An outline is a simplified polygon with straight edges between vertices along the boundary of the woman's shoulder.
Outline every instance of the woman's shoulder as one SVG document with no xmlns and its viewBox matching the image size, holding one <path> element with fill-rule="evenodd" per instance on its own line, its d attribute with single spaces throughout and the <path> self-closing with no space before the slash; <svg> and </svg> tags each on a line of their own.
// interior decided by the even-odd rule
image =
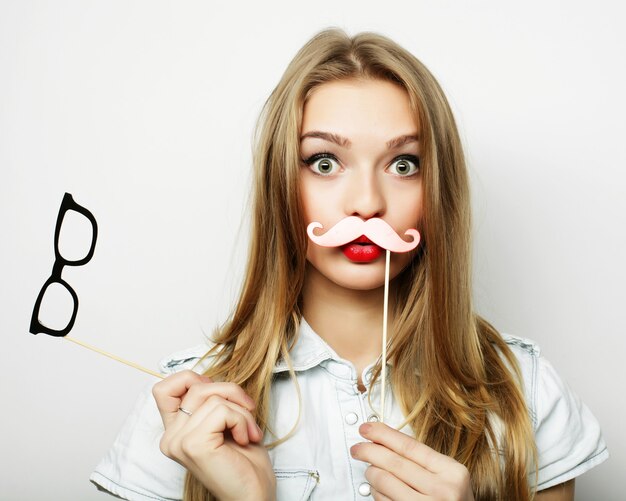
<svg viewBox="0 0 626 501">
<path fill-rule="evenodd" d="M 160 360 L 158 365 L 161 373 L 167 375 L 186 370 L 193 370 L 196 372 L 203 372 L 210 366 L 219 348 L 208 356 L 209 351 L 213 349 L 216 343 L 207 338 L 205 341 L 194 346 L 171 353 Z"/>
<path fill-rule="evenodd" d="M 576 477 L 608 458 L 608 451 L 602 435 L 599 423 L 590 410 L 555 369 L 551 362 L 544 357 L 538 344 L 534 340 L 502 333 L 501 336 L 517 360 L 521 373 L 524 393 L 534 432 L 538 455 L 538 490 L 545 489 Z"/>
<path fill-rule="evenodd" d="M 505 333 L 501 333 L 500 336 L 515 356 L 519 364 L 524 364 L 524 366 L 519 368 L 526 370 L 532 369 L 533 363 L 541 356 L 541 348 L 534 340 Z"/>
<path fill-rule="evenodd" d="M 184 468 L 161 453 L 159 445 L 163 430 L 162 421 L 152 394 L 153 381 L 145 387 L 138 397 L 135 405 L 127 417 L 112 446 L 96 467 L 89 478 L 98 488 L 120 498 L 135 501 L 174 500 L 181 499 L 185 474 Z M 212 362 L 214 355 L 204 357 L 215 344 L 208 340 L 195 346 L 174 352 L 161 359 L 158 365 L 161 373 L 165 376 L 187 369 L 202 373 Z"/>
<path fill-rule="evenodd" d="M 163 431 L 162 421 L 152 394 L 153 382 L 147 384 L 139 395 L 134 406 L 125 420 L 113 444 L 95 468 L 90 477 L 90 481 L 100 490 L 129 501 L 181 500 L 185 473 L 184 468 L 161 453 L 159 444 Z"/>
</svg>

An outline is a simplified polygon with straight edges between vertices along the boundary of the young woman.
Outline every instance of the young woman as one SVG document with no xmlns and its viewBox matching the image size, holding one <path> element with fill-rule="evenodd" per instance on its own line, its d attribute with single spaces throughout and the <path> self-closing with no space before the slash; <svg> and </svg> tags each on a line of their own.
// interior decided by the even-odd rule
<svg viewBox="0 0 626 501">
<path fill-rule="evenodd" d="M 114 445 L 90 479 L 101 488 L 125 499 L 241 500 L 245 499 L 508 500 L 573 500 L 574 478 L 608 457 L 596 420 L 576 396 L 571 393 L 531 341 L 499 334 L 472 310 L 470 274 L 470 217 L 467 174 L 456 126 L 444 94 L 431 74 L 416 58 L 387 38 L 367 32 L 351 37 L 335 29 L 320 32 L 299 51 L 265 105 L 256 139 L 253 226 L 247 273 L 241 294 L 230 320 L 215 334 L 212 343 L 171 356 L 162 363 L 163 373 L 171 374 L 141 398 Z M 381 423 L 381 354 L 385 257 L 379 246 L 362 237 L 340 247 L 319 247 L 307 238 L 307 225 L 317 220 L 326 230 L 348 216 L 383 219 L 400 235 L 415 227 L 422 236 L 419 246 L 409 253 L 392 253 L 390 267 L 389 330 L 385 422 Z"/>
</svg>

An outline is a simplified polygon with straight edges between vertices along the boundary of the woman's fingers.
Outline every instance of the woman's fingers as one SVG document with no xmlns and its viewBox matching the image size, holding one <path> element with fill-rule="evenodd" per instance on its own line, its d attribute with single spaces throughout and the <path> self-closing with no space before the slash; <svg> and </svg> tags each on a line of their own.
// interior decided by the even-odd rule
<svg viewBox="0 0 626 501">
<path fill-rule="evenodd" d="M 229 452 L 222 448 L 227 440 L 227 430 L 236 444 L 246 447 L 253 440 L 260 440 L 260 430 L 252 419 L 249 412 L 238 405 L 213 395 L 196 411 L 190 417 L 183 413 L 165 432 L 161 440 L 160 447 L 162 452 L 169 457 L 185 465 L 189 465 L 190 461 L 197 465 L 200 460 L 208 467 L 215 457 L 229 456 Z"/>
<path fill-rule="evenodd" d="M 243 484 L 256 485 L 267 476 L 265 471 L 269 462 L 269 473 L 273 473 L 266 450 L 255 442 L 262 442 L 263 434 L 250 411 L 254 409 L 255 403 L 240 386 L 233 383 L 214 382 L 191 371 L 181 371 L 156 384 L 152 390 L 165 427 L 160 443 L 160 450 L 167 456 L 184 466 L 203 482 L 225 498 L 233 498 L 228 493 L 240 491 Z M 246 456 L 257 449 L 265 454 L 259 457 L 258 451 L 254 457 L 261 463 L 254 462 Z M 183 408 L 187 412 L 181 412 L 178 408 Z"/>
<path fill-rule="evenodd" d="M 436 480 L 435 476 L 424 468 L 412 461 L 401 456 L 387 447 L 371 442 L 356 443 L 350 450 L 354 458 L 368 463 L 383 470 L 393 472 L 393 475 L 416 491 L 423 493 L 427 493 L 432 491 L 432 485 Z"/>
<path fill-rule="evenodd" d="M 360 426 L 359 431 L 363 437 L 376 443 L 383 445 L 395 452 L 399 455 L 410 460 L 431 472 L 437 473 L 448 468 L 455 461 L 429 447 L 425 444 L 383 423 L 368 423 Z"/>
<path fill-rule="evenodd" d="M 186 409 L 195 409 L 190 416 L 180 411 L 178 415 L 171 424 L 168 430 L 173 435 L 183 428 L 190 430 L 203 423 L 221 407 L 226 407 L 240 414 L 245 421 L 245 425 L 242 429 L 238 428 L 230 430 L 234 439 L 243 446 L 252 441 L 260 441 L 263 435 L 254 418 L 250 411 L 236 403 L 228 400 L 217 394 L 212 394 L 198 406 L 194 399 L 188 405 L 186 396 L 181 406 Z M 225 431 L 228 427 L 220 429 L 221 432 Z"/>
<path fill-rule="evenodd" d="M 181 444 L 186 454 L 193 452 L 205 452 L 209 450 L 215 450 L 222 446 L 226 440 L 225 431 L 229 431 L 234 441 L 243 446 L 248 445 L 252 436 L 256 438 L 256 429 L 253 435 L 250 434 L 250 419 L 249 412 L 236 405 L 223 400 L 221 404 L 214 401 L 209 401 L 198 411 L 200 415 L 197 421 L 192 422 L 191 418 L 196 418 L 195 414 L 190 418 L 188 426 L 181 430 L 180 435 Z M 257 424 L 253 424 L 255 430 Z"/>
<path fill-rule="evenodd" d="M 393 500 L 375 490 L 374 488 L 371 488 L 371 494 L 375 501 L 393 501 Z"/>
<path fill-rule="evenodd" d="M 255 402 L 244 391 L 240 386 L 234 383 L 222 382 L 214 382 L 210 383 L 204 382 L 191 385 L 179 405 L 192 412 L 200 406 L 210 397 L 214 395 L 218 395 L 224 399 L 233 402 L 250 411 L 255 408 Z"/>
<path fill-rule="evenodd" d="M 175 421 L 180 413 L 179 406 L 193 413 L 209 396 L 217 394 L 228 400 L 238 404 L 250 410 L 254 409 L 255 405 L 254 401 L 237 384 L 219 382 L 213 383 L 211 379 L 189 370 L 185 370 L 172 375 L 157 383 L 153 388 L 152 392 L 166 429 Z"/>
<path fill-rule="evenodd" d="M 389 499 L 394 500 L 418 501 L 432 499 L 428 496 L 420 493 L 414 490 L 408 485 L 386 470 L 373 466 L 366 468 L 365 477 L 370 484 L 370 489 L 375 500 L 385 500 Z"/>
<path fill-rule="evenodd" d="M 372 465 L 366 471 L 366 477 L 376 491 L 392 499 L 473 499 L 469 472 L 465 466 L 451 458 L 440 453 L 409 436 L 382 423 L 368 423 L 361 426 L 359 430 L 361 434 L 373 442 L 356 444 L 352 449 L 353 456 Z"/>
<path fill-rule="evenodd" d="M 167 377 L 153 386 L 152 393 L 154 397 L 166 430 L 170 424 L 177 416 L 179 407 L 184 397 L 192 385 L 200 383 L 210 383 L 211 379 L 188 370 L 185 370 Z"/>
</svg>

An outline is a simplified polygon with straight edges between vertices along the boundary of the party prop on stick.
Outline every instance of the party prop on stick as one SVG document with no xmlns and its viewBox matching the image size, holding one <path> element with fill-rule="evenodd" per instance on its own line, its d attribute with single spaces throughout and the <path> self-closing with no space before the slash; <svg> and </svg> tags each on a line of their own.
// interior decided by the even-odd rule
<svg viewBox="0 0 626 501">
<path fill-rule="evenodd" d="M 348 216 L 337 223 L 324 234 L 318 235 L 314 234 L 314 229 L 323 229 L 323 225 L 318 222 L 311 222 L 307 228 L 307 233 L 310 239 L 318 245 L 325 247 L 339 247 L 347 244 L 367 246 L 375 245 L 386 250 L 385 263 L 385 273 L 383 311 L 383 317 L 381 403 L 381 422 L 384 422 L 386 374 L 388 298 L 390 262 L 390 252 L 400 253 L 407 252 L 416 248 L 420 240 L 420 233 L 415 229 L 408 229 L 404 234 L 412 237 L 412 242 L 407 242 L 400 237 L 390 225 L 380 218 L 371 218 L 365 221 L 356 216 Z M 355 260 L 365 262 L 373 259 L 358 259 L 362 255 L 377 256 L 376 248 L 361 252 L 357 251 L 353 253 Z"/>
<path fill-rule="evenodd" d="M 62 271 L 65 266 L 82 266 L 91 260 L 94 253 L 98 230 L 96 221 L 93 215 L 89 210 L 75 202 L 71 194 L 65 193 L 57 218 L 55 230 L 55 260 L 51 274 L 44 284 L 38 295 L 33 310 L 29 331 L 33 334 L 44 333 L 56 337 L 60 337 L 96 352 L 159 378 L 163 378 L 162 375 L 109 353 L 67 336 L 73 327 L 77 314 L 79 301 L 76 293 L 70 285 L 61 277 Z M 59 247 L 59 238 L 66 213 L 71 210 L 75 211 L 86 217 L 92 225 L 92 238 L 90 247 L 86 255 L 80 259 L 71 260 L 64 257 Z M 58 284 L 66 289 L 73 299 L 73 309 L 72 314 L 64 328 L 54 329 L 42 324 L 39 318 L 42 300 L 51 284 Z"/>
</svg>

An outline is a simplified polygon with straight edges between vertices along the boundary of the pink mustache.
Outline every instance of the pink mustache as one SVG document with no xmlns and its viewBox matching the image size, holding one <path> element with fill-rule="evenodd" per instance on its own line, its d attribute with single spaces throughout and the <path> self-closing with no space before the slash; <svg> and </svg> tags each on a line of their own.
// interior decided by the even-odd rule
<svg viewBox="0 0 626 501">
<path fill-rule="evenodd" d="M 407 242 L 400 237 L 390 225 L 380 218 L 372 218 L 365 220 L 355 216 L 348 216 L 340 221 L 322 235 L 314 235 L 314 229 L 324 227 L 320 222 L 311 222 L 307 228 L 307 234 L 314 243 L 324 247 L 338 247 L 351 242 L 360 237 L 365 236 L 378 246 L 391 251 L 400 253 L 407 252 L 416 248 L 420 240 L 420 233 L 415 229 L 408 229 L 405 234 L 413 237 L 412 242 Z"/>
</svg>

